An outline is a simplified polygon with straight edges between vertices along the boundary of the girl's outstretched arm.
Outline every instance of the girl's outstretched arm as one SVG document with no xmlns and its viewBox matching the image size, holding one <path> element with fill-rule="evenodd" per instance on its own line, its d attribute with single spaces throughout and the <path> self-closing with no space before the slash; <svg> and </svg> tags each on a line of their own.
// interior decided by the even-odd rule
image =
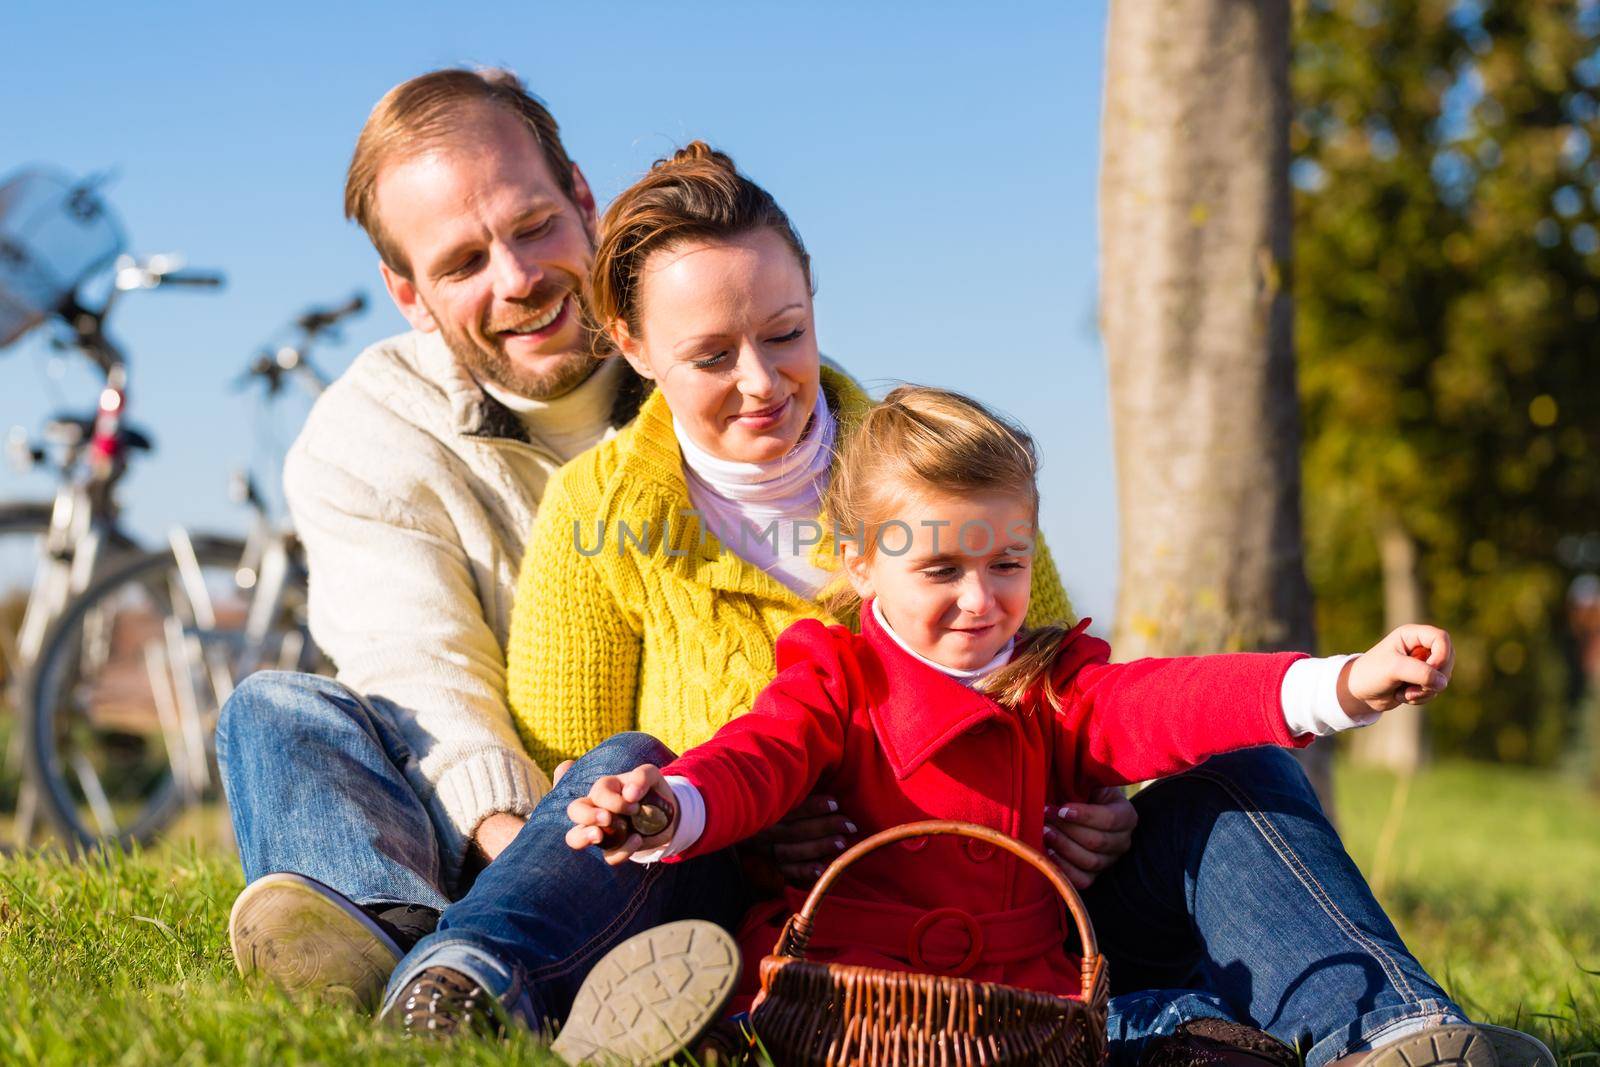
<svg viewBox="0 0 1600 1067">
<path fill-rule="evenodd" d="M 1294 662 L 1306 658 L 1302 653 L 1238 654 L 1147 659 L 1110 664 L 1110 646 L 1080 630 L 1064 642 L 1051 678 L 1063 705 L 1054 722 L 1055 774 L 1064 790 L 1084 795 L 1097 786 L 1143 781 L 1178 773 L 1220 753 L 1263 745 L 1302 747 L 1313 739 L 1292 734 L 1285 720 L 1281 695 L 1285 676 Z"/>
</svg>

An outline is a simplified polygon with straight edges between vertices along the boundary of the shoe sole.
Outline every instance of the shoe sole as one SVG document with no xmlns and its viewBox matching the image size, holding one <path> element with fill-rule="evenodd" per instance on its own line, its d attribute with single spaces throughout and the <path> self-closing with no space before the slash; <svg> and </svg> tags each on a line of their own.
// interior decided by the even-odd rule
<svg viewBox="0 0 1600 1067">
<path fill-rule="evenodd" d="M 369 1012 L 376 1008 L 385 986 L 403 954 L 396 943 L 352 902 L 313 879 L 290 873 L 276 873 L 260 878 L 246 887 L 235 901 L 229 919 L 229 940 L 239 971 L 246 978 L 264 978 L 295 998 L 358 1007 Z"/>
<path fill-rule="evenodd" d="M 684 1052 L 719 1017 L 737 983 L 740 972 L 740 953 L 734 938 L 713 923 L 687 919 L 657 927 L 630 938 L 607 953 L 590 972 L 576 996 L 570 1016 L 551 1048 L 568 1065 L 599 1063 L 651 1067 Z"/>
<path fill-rule="evenodd" d="M 1492 1024 L 1480 1023 L 1475 1026 L 1488 1040 L 1495 1052 L 1499 1067 L 1557 1067 L 1557 1061 L 1548 1047 L 1538 1039 L 1524 1032 Z"/>
<path fill-rule="evenodd" d="M 1471 1025 L 1447 1025 L 1423 1030 L 1377 1049 L 1359 1063 L 1359 1067 L 1498 1067 L 1498 1061 L 1489 1039 L 1478 1027 Z"/>
</svg>

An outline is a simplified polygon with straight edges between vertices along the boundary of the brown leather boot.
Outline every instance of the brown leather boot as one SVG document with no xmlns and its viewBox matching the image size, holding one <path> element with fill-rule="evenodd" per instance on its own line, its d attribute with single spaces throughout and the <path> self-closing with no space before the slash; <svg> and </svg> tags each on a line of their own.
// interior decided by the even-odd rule
<svg viewBox="0 0 1600 1067">
<path fill-rule="evenodd" d="M 1225 1019 L 1203 1018 L 1181 1024 L 1173 1034 L 1152 1039 L 1147 1046 L 1141 1067 L 1299 1067 L 1299 1057 L 1292 1048 L 1261 1030 Z"/>
</svg>

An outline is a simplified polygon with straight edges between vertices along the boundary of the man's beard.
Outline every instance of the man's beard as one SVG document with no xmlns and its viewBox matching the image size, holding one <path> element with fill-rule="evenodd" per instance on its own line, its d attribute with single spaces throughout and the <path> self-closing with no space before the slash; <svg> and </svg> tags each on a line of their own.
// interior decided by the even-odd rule
<svg viewBox="0 0 1600 1067">
<path fill-rule="evenodd" d="M 476 377 L 516 395 L 537 400 L 550 400 L 564 395 L 589 379 L 602 362 L 595 354 L 594 336 L 583 316 L 577 290 L 569 290 L 573 304 L 569 311 L 578 315 L 584 338 L 578 347 L 561 356 L 554 366 L 538 372 L 518 366 L 501 347 L 490 340 L 490 347 L 484 347 L 464 333 L 458 333 L 441 318 L 434 316 L 442 337 L 454 356 Z M 532 312 L 548 307 L 555 298 L 553 292 L 516 302 Z M 483 330 L 485 336 L 492 339 L 505 327 Z"/>
</svg>

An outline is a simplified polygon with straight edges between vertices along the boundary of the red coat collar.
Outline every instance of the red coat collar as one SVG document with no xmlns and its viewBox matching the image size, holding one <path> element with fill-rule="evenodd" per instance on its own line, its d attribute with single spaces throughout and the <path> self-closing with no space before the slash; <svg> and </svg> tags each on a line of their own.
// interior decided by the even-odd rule
<svg viewBox="0 0 1600 1067">
<path fill-rule="evenodd" d="M 909 655 L 879 623 L 868 601 L 860 610 L 861 634 L 875 654 L 876 665 L 882 672 L 871 687 L 877 698 L 869 703 L 875 733 L 897 778 L 903 781 L 957 736 L 990 719 L 1009 719 L 1014 713 L 992 699 Z"/>
</svg>

